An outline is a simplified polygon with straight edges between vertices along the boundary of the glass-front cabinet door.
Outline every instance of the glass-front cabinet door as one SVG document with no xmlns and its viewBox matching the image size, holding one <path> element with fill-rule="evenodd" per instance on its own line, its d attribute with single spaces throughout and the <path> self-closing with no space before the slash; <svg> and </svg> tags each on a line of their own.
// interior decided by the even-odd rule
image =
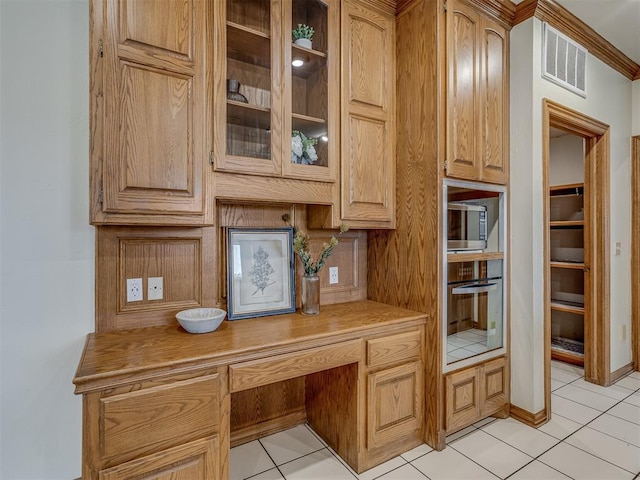
<svg viewBox="0 0 640 480">
<path fill-rule="evenodd" d="M 306 0 L 291 0 L 284 3 L 291 8 L 286 8 L 285 31 L 292 34 L 286 35 L 284 60 L 287 77 L 284 83 L 287 100 L 285 104 L 285 129 L 292 141 L 284 148 L 283 171 L 285 176 L 300 178 L 330 181 L 335 180 L 337 171 L 337 154 L 339 146 L 337 124 L 339 113 L 339 6 L 336 1 Z"/>
<path fill-rule="evenodd" d="M 216 55 L 226 55 L 215 62 L 214 137 L 216 170 L 255 175 L 285 177 L 332 182 L 337 178 L 339 141 L 336 128 L 339 115 L 339 2 L 332 0 L 223 0 L 216 2 L 217 14 L 215 42 L 226 45 L 226 49 L 215 48 Z"/>
</svg>

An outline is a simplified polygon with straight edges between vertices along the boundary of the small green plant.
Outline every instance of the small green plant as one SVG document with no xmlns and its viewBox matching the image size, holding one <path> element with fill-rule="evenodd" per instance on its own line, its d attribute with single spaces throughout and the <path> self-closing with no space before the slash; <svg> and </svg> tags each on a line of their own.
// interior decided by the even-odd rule
<svg viewBox="0 0 640 480">
<path fill-rule="evenodd" d="M 317 274 L 322 268 L 335 247 L 339 242 L 338 237 L 343 233 L 348 231 L 348 226 L 342 223 L 338 235 L 333 235 L 328 243 L 323 243 L 322 248 L 315 262 L 310 253 L 309 237 L 305 234 L 301 233 L 297 228 L 293 228 L 295 233 L 293 244 L 294 252 L 300 257 L 306 275 L 312 275 Z"/>
<path fill-rule="evenodd" d="M 293 36 L 295 40 L 302 39 L 307 39 L 311 40 L 315 32 L 313 28 L 307 25 L 303 24 L 299 24 L 292 32 Z"/>
</svg>

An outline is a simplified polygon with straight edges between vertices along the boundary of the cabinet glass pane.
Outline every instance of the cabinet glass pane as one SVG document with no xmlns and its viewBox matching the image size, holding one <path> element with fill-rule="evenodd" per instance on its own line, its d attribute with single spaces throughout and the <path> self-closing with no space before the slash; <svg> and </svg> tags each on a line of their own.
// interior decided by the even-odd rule
<svg viewBox="0 0 640 480">
<path fill-rule="evenodd" d="M 269 0 L 227 0 L 227 155 L 234 156 L 271 159 L 271 39 L 270 35 L 271 13 L 271 5 Z"/>
<path fill-rule="evenodd" d="M 327 100 L 328 96 L 328 73 L 327 68 L 328 54 L 328 6 L 321 1 L 315 0 L 292 0 L 291 20 L 293 31 L 291 49 L 291 99 L 292 113 L 291 126 L 292 150 L 291 163 L 314 166 L 328 166 L 328 128 Z"/>
<path fill-rule="evenodd" d="M 449 263 L 447 267 L 447 364 L 451 363 L 503 347 L 503 260 L 485 260 L 464 262 Z"/>
</svg>

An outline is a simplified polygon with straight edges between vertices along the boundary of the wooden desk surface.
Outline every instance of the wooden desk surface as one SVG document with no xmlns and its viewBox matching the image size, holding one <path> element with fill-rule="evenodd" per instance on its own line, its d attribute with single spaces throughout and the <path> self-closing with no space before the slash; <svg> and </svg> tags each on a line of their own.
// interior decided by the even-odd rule
<svg viewBox="0 0 640 480">
<path fill-rule="evenodd" d="M 159 375 L 169 371 L 197 369 L 252 359 L 359 337 L 365 334 L 375 334 L 377 329 L 387 329 L 395 325 L 402 327 L 426 322 L 426 314 L 370 301 L 322 306 L 320 315 L 308 316 L 298 313 L 225 322 L 215 331 L 207 334 L 189 334 L 176 323 L 172 326 L 148 328 L 88 335 L 84 350 L 73 382 L 76 386 L 76 393 L 83 393 L 110 385 L 134 381 L 139 376 L 148 376 L 152 371 Z"/>
</svg>

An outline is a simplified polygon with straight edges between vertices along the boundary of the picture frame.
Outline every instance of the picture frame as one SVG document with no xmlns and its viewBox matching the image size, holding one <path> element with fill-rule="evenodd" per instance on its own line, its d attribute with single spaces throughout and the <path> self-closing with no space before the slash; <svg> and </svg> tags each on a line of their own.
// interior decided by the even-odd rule
<svg viewBox="0 0 640 480">
<path fill-rule="evenodd" d="M 296 312 L 295 297 L 293 242 L 293 227 L 281 228 L 228 228 L 227 237 L 227 307 L 229 320 L 234 320 Z"/>
</svg>

